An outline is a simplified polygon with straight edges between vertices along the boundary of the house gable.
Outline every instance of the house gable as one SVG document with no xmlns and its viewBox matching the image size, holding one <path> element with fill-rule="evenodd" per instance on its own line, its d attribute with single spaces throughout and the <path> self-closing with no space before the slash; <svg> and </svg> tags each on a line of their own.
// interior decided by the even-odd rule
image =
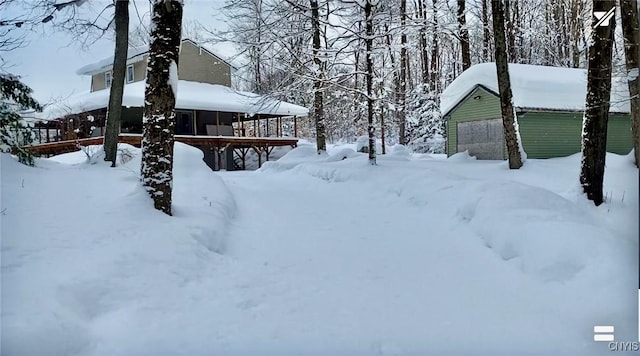
<svg viewBox="0 0 640 356">
<path fill-rule="evenodd" d="M 229 63 L 195 42 L 189 39 L 182 39 L 179 63 L 179 79 L 183 80 L 222 85 L 231 87 L 231 75 L 234 67 Z M 92 65 L 85 66 L 78 71 L 81 74 L 92 74 L 91 87 L 91 92 L 106 89 L 105 78 L 105 73 L 112 70 L 112 63 L 107 59 Z M 134 82 L 143 81 L 146 76 L 146 69 L 148 58 L 148 48 L 144 48 L 139 47 L 130 50 L 129 56 L 127 60 L 127 65 L 134 65 Z"/>
<path fill-rule="evenodd" d="M 127 66 L 133 65 L 134 69 L 134 82 L 143 81 L 146 76 L 146 68 L 147 64 L 148 54 L 142 55 L 137 55 L 132 58 L 127 60 Z M 105 77 L 105 73 L 111 71 L 111 67 L 110 67 L 92 75 L 91 92 L 106 89 Z"/>
<path fill-rule="evenodd" d="M 211 84 L 219 84 L 231 87 L 231 69 L 230 65 L 209 51 L 190 40 L 183 40 L 181 47 L 178 72 L 179 79 L 189 81 L 199 82 Z"/>
</svg>

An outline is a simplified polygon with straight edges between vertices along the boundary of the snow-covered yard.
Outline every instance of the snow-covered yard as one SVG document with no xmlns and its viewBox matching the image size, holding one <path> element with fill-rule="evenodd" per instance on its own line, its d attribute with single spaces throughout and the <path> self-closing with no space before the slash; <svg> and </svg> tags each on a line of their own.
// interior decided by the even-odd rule
<svg viewBox="0 0 640 356">
<path fill-rule="evenodd" d="M 156 211 L 138 182 L 140 159 L 136 148 L 128 147 L 136 156 L 115 170 L 104 163 L 86 164 L 83 152 L 39 160 L 36 169 L 20 165 L 8 155 L 2 154 L 2 355 L 166 355 L 295 354 L 368 355 L 441 354 L 569 355 L 608 354 L 607 344 L 593 342 L 593 325 L 615 325 L 617 341 L 637 340 L 638 226 L 638 172 L 629 156 L 608 155 L 605 189 L 610 201 L 597 209 L 581 195 L 578 183 L 579 156 L 547 160 L 529 160 L 520 171 L 509 171 L 506 162 L 478 161 L 462 154 L 451 157 L 413 155 L 396 145 L 371 168 L 365 154 L 356 153 L 351 146 L 332 147 L 326 156 L 316 156 L 314 146 L 305 144 L 256 171 L 214 173 L 205 166 L 200 150 L 176 143 L 173 218 Z"/>
</svg>

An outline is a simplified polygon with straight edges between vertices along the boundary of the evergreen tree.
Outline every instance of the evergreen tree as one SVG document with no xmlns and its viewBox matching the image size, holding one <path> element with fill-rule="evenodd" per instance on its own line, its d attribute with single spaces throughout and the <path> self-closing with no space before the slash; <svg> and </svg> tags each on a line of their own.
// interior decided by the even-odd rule
<svg viewBox="0 0 640 356">
<path fill-rule="evenodd" d="M 411 92 L 407 101 L 407 130 L 409 141 L 409 145 L 414 152 L 421 153 L 434 153 L 436 154 L 445 153 L 445 131 L 444 122 L 439 107 L 437 98 L 435 94 L 428 92 L 427 85 L 419 85 Z"/>
<path fill-rule="evenodd" d="M 31 97 L 32 90 L 18 79 L 20 78 L 7 74 L 0 74 L 0 152 L 12 152 L 16 154 L 20 162 L 32 166 L 34 163 L 34 158 L 32 153 L 24 149 L 23 146 L 33 143 L 33 131 L 28 126 L 17 112 L 16 107 L 23 110 L 29 109 L 42 110 L 41 106 Z"/>
</svg>

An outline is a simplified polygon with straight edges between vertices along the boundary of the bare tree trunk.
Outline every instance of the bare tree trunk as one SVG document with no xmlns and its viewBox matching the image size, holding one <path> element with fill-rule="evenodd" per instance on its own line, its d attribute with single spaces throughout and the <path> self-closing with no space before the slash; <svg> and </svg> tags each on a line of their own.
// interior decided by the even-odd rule
<svg viewBox="0 0 640 356">
<path fill-rule="evenodd" d="M 506 30 L 506 42 L 508 57 L 508 62 L 515 62 L 515 45 L 514 30 L 513 21 L 511 15 L 511 7 L 510 0 L 504 0 L 504 9 L 503 16 L 505 20 Z M 492 0 L 492 6 L 496 6 L 495 1 L 499 0 Z"/>
<path fill-rule="evenodd" d="M 462 60 L 462 65 L 463 71 L 467 69 L 471 66 L 471 59 L 469 38 L 469 34 L 468 30 L 466 26 L 466 9 L 465 11 L 466 0 L 457 0 L 457 15 L 460 34 L 460 41 Z"/>
<path fill-rule="evenodd" d="M 490 36 L 491 36 L 489 27 L 488 14 L 487 0 L 482 0 L 482 15 L 483 37 L 483 48 L 482 46 L 483 60 L 486 61 L 490 61 Z"/>
<path fill-rule="evenodd" d="M 520 0 L 514 0 L 514 23 L 515 23 L 513 31 L 514 33 L 514 54 L 513 63 L 520 63 L 526 58 L 525 55 L 526 48 L 523 44 L 524 40 L 523 35 L 523 15 L 520 11 Z"/>
<path fill-rule="evenodd" d="M 262 12 L 262 0 L 258 0 L 255 2 L 256 8 L 256 16 L 255 20 L 256 36 L 257 34 L 256 41 L 254 45 L 253 53 L 255 58 L 253 64 L 254 62 L 255 89 L 257 94 L 264 94 L 264 84 L 263 82 L 261 65 L 262 59 L 262 18 L 261 20 Z"/>
<path fill-rule="evenodd" d="M 437 0 L 432 0 L 433 4 L 433 28 L 432 37 L 433 35 L 432 44 L 431 60 L 430 83 L 430 91 L 436 93 L 439 89 L 438 81 L 439 67 L 439 54 L 438 31 L 438 19 L 437 4 Z"/>
<path fill-rule="evenodd" d="M 313 56 L 316 67 L 317 73 L 314 73 L 314 112 L 313 114 L 316 128 L 317 148 L 318 155 L 326 151 L 326 131 L 324 117 L 323 96 L 324 62 L 319 58 L 321 45 L 320 22 L 318 0 L 310 0 L 312 16 L 313 40 Z"/>
<path fill-rule="evenodd" d="M 128 49 L 129 19 L 129 0 L 115 1 L 115 13 L 114 17 L 115 25 L 115 49 L 113 67 L 113 74 L 108 107 L 104 140 L 105 161 L 112 161 L 112 167 L 116 167 L 117 155 L 117 146 L 121 120 L 122 108 L 122 98 L 125 84 L 127 53 Z"/>
<path fill-rule="evenodd" d="M 418 0 L 418 11 L 421 21 L 420 29 L 419 33 L 420 43 L 420 51 L 422 62 L 422 84 L 426 84 L 429 83 L 430 76 L 429 73 L 429 60 L 427 48 L 426 18 L 426 9 L 423 0 Z"/>
<path fill-rule="evenodd" d="M 580 15 L 581 11 L 581 0 L 572 0 L 571 5 L 571 32 L 572 62 L 572 68 L 580 68 L 580 51 L 579 47 L 582 27 L 582 23 Z"/>
<path fill-rule="evenodd" d="M 154 200 L 154 207 L 171 216 L 173 154 L 175 123 L 175 105 L 178 82 L 178 65 L 181 35 L 181 26 L 183 10 L 182 0 L 154 0 L 153 7 L 151 41 L 147 71 L 147 84 L 145 92 L 145 103 L 143 123 L 144 127 L 142 143 L 142 162 L 141 169 L 143 185 Z"/>
<path fill-rule="evenodd" d="M 571 65 L 570 60 L 570 46 L 571 48 L 569 37 L 570 33 L 570 29 L 568 28 L 567 17 L 567 10 L 564 1 L 560 2 L 561 20 L 561 35 L 562 61 L 563 61 L 562 65 L 568 67 Z"/>
<path fill-rule="evenodd" d="M 385 131 L 385 125 L 384 114 L 385 116 L 384 106 L 380 106 L 380 120 L 381 140 L 381 144 L 382 154 L 385 155 L 386 153 Z"/>
<path fill-rule="evenodd" d="M 400 67 L 399 85 L 397 97 L 397 102 L 398 106 L 397 111 L 397 116 L 399 124 L 399 143 L 403 145 L 407 144 L 406 133 L 406 112 L 405 108 L 407 75 L 407 51 L 406 44 L 407 46 L 406 25 L 406 0 L 401 0 L 401 32 Z"/>
<path fill-rule="evenodd" d="M 523 166 L 521 151 L 521 146 L 517 129 L 517 123 L 512 102 L 512 94 L 508 69 L 507 53 L 504 22 L 504 14 L 501 0 L 494 0 L 492 3 L 492 8 L 495 48 L 496 65 L 501 105 L 501 109 L 506 146 L 507 146 L 509 165 L 510 169 L 518 169 Z"/>
<path fill-rule="evenodd" d="M 373 28 L 373 9 L 372 0 L 366 0 L 364 11 L 365 15 L 365 19 L 366 35 L 365 39 L 366 51 L 366 78 L 367 100 L 367 106 L 368 110 L 367 114 L 368 124 L 369 148 L 369 161 L 371 165 L 376 165 L 376 146 L 375 137 L 374 114 L 373 83 L 373 60 L 372 56 L 373 38 L 374 33 Z"/>
<path fill-rule="evenodd" d="M 629 89 L 631 100 L 630 104 L 631 108 L 631 125 L 633 141 L 635 163 L 637 167 L 640 167 L 640 20 L 638 16 L 638 9 L 637 0 L 621 0 L 621 16 L 624 41 L 625 55 Z"/>
<path fill-rule="evenodd" d="M 588 79 L 586 101 L 586 109 L 583 123 L 582 154 L 580 181 L 584 191 L 589 199 L 597 206 L 603 203 L 603 183 L 605 167 L 608 120 L 610 101 L 613 43 L 615 20 L 611 20 L 601 26 L 593 27 L 592 32 L 592 40 L 589 49 Z M 614 0 L 594 1 L 593 12 L 602 11 L 606 12 L 614 8 Z M 595 26 L 598 21 L 595 17 L 591 25 Z"/>
</svg>

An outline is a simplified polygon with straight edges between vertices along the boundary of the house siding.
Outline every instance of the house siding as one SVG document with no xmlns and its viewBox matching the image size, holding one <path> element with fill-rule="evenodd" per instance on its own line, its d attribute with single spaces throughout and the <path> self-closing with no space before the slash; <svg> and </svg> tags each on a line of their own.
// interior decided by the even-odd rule
<svg viewBox="0 0 640 356">
<path fill-rule="evenodd" d="M 529 158 L 543 158 L 567 156 L 581 151 L 581 135 L 582 113 L 557 113 L 541 112 L 539 113 L 523 113 L 518 116 L 518 122 L 524 149 Z"/>
<path fill-rule="evenodd" d="M 127 62 L 127 67 L 132 64 L 134 65 L 134 82 L 145 80 L 146 74 L 146 67 L 147 63 L 148 55 L 144 55 L 142 60 L 133 63 Z M 99 73 L 92 76 L 91 92 L 106 89 L 106 84 L 104 79 L 105 73 L 108 71 L 104 71 Z M 126 77 L 126 71 L 125 74 Z"/>
<path fill-rule="evenodd" d="M 211 55 L 189 41 L 182 42 L 182 46 L 178 66 L 178 75 L 180 80 L 199 82 L 211 84 L 219 84 L 231 87 L 231 69 L 229 65 L 222 60 L 216 57 Z M 148 55 L 144 55 L 143 59 L 134 63 L 134 82 L 145 80 Z M 106 89 L 104 77 L 105 71 L 92 75 L 91 92 Z"/>
<path fill-rule="evenodd" d="M 105 76 L 106 71 L 96 74 L 92 75 L 91 92 L 106 89 Z"/>
<path fill-rule="evenodd" d="M 456 108 L 450 113 L 447 122 L 447 154 L 450 155 L 457 153 L 457 123 L 462 122 L 483 120 L 501 118 L 500 103 L 498 97 L 479 86 Z M 479 100 L 472 98 L 480 96 Z"/>
<path fill-rule="evenodd" d="M 607 134 L 607 151 L 609 152 L 626 155 L 630 153 L 633 147 L 630 115 L 621 114 L 609 115 L 608 131 Z"/>
<path fill-rule="evenodd" d="M 581 152 L 581 142 L 583 114 L 566 112 L 526 112 L 518 114 L 518 123 L 524 149 L 529 158 L 548 158 L 566 156 Z M 451 112 L 447 124 L 448 144 L 448 156 L 457 153 L 457 123 L 461 122 L 493 119 L 501 117 L 499 98 L 479 87 Z M 632 145 L 630 123 L 630 118 L 628 114 L 610 114 L 607 135 L 607 151 L 619 154 L 627 154 L 631 151 Z M 480 100 L 472 99 L 478 95 L 482 96 Z"/>
<path fill-rule="evenodd" d="M 519 115 L 519 124 L 524 147 L 528 157 L 533 158 L 545 158 L 566 156 L 581 152 L 581 142 L 583 113 L 537 112 L 535 113 L 526 113 Z M 631 149 L 631 143 L 630 120 L 628 115 L 612 114 L 609 118 L 607 137 L 607 151 L 619 154 L 628 154 Z"/>
<path fill-rule="evenodd" d="M 184 41 L 182 45 L 178 67 L 179 79 L 189 81 L 200 82 L 212 84 L 218 84 L 227 86 L 231 86 L 231 75 L 230 68 L 225 62 L 218 58 L 209 54 L 205 50 L 200 48 L 189 41 Z"/>
<path fill-rule="evenodd" d="M 148 55 L 144 55 L 143 59 L 134 63 L 134 82 L 142 81 L 145 80 L 146 76 L 146 72 Z"/>
</svg>

